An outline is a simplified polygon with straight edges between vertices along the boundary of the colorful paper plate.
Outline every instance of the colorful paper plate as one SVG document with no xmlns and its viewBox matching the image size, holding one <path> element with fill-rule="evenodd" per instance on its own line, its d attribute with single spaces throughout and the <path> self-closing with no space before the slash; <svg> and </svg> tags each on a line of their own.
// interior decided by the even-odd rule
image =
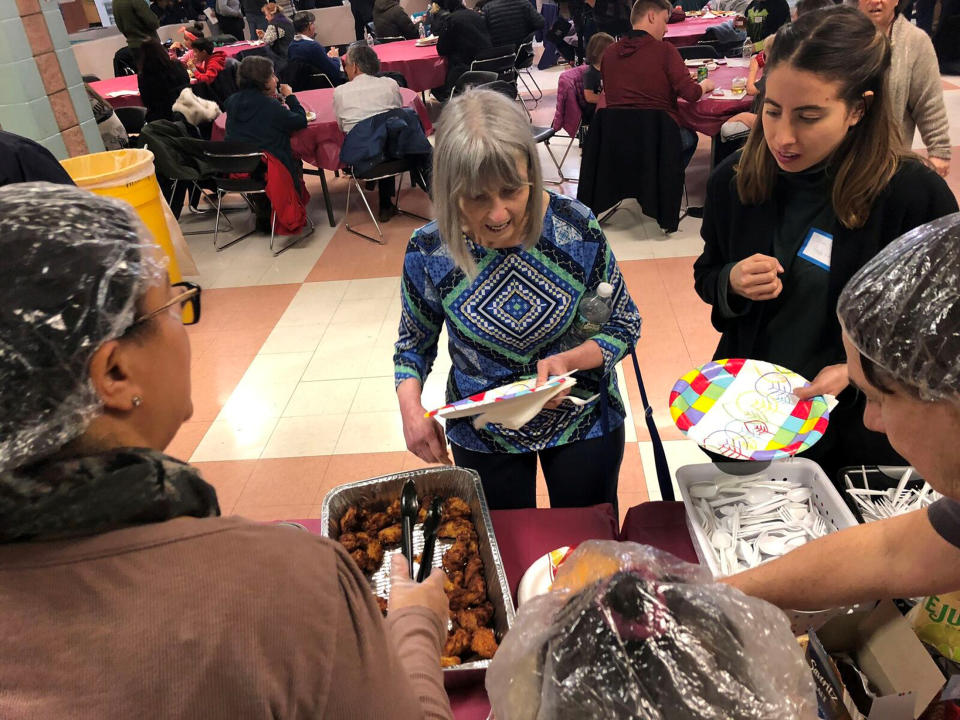
<svg viewBox="0 0 960 720">
<path fill-rule="evenodd" d="M 734 459 L 768 461 L 790 457 L 808 449 L 822 437 L 829 423 L 829 409 L 822 395 L 802 402 L 793 394 L 793 390 L 810 384 L 803 377 L 785 368 L 763 361 L 736 359 L 725 359 L 710 362 L 685 374 L 676 383 L 670 395 L 670 410 L 675 423 L 686 435 L 705 449 Z"/>
<path fill-rule="evenodd" d="M 576 385 L 576 379 L 566 375 L 552 377 L 540 387 L 536 387 L 536 378 L 533 377 L 486 391 L 448 404 L 425 413 L 425 417 L 437 416 L 450 419 L 470 416 L 481 413 L 486 408 L 496 403 L 506 403 L 528 397 L 535 394 L 545 393 L 562 385 L 571 387 Z"/>
</svg>

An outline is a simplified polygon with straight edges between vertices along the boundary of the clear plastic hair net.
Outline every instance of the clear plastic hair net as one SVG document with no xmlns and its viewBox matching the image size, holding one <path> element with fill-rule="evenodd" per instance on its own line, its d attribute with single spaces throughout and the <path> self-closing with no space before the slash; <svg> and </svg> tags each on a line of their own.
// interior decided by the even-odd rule
<svg viewBox="0 0 960 720">
<path fill-rule="evenodd" d="M 919 227 L 903 235 L 884 249 L 869 262 L 848 282 L 839 299 L 838 315 L 849 337 L 862 354 L 906 386 L 916 389 L 923 400 L 957 400 L 960 396 L 960 213 L 954 213 Z"/>
<path fill-rule="evenodd" d="M 91 356 L 105 341 L 118 337 L 132 324 L 137 302 L 148 286 L 164 276 L 165 260 L 128 204 L 65 185 L 46 183 L 24 183 L 0 187 L 0 407 L 0 471 L 16 468 L 54 452 L 82 433 L 101 407 L 88 376 Z"/>
<path fill-rule="evenodd" d="M 525 603 L 487 671 L 486 686 L 496 720 L 580 720 L 587 718 L 657 720 L 806 720 L 818 717 L 811 675 L 785 615 L 775 607 L 724 584 L 715 583 L 707 571 L 651 547 L 628 542 L 590 541 L 581 544 L 559 569 L 552 591 Z"/>
</svg>

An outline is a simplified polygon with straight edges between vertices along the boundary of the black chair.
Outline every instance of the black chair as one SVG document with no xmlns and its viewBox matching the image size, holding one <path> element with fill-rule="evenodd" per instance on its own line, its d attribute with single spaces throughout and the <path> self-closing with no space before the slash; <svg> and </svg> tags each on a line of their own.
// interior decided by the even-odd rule
<svg viewBox="0 0 960 720">
<path fill-rule="evenodd" d="M 259 195 L 266 196 L 265 166 L 261 151 L 251 144 L 225 141 L 221 142 L 206 142 L 204 149 L 204 159 L 212 171 L 212 177 L 217 197 L 217 212 L 214 230 L 214 247 L 219 252 L 254 233 L 256 227 L 222 245 L 218 245 L 219 223 L 222 212 L 222 199 L 224 195 L 232 193 L 240 194 L 254 213 L 256 208 L 249 197 Z M 275 211 L 271 209 L 271 223 L 270 248 L 274 255 L 278 255 L 300 240 L 299 235 L 279 249 L 274 250 L 276 215 Z M 313 224 L 307 214 L 307 219 L 312 233 Z M 231 177 L 239 174 L 246 177 Z"/>
<path fill-rule="evenodd" d="M 409 160 L 388 160 L 362 173 L 354 173 L 352 168 L 348 167 L 343 170 L 344 174 L 348 179 L 344 221 L 346 230 L 351 233 L 370 241 L 381 245 L 385 244 L 381 228 L 371 207 L 365 196 L 361 183 L 372 183 L 382 180 L 399 177 L 396 189 L 397 204 L 396 209 L 398 214 L 403 214 L 427 221 L 427 218 L 400 208 L 400 197 L 404 174 L 415 171 L 413 165 Z M 349 220 L 351 190 L 354 186 L 378 232 L 379 239 L 358 230 L 350 225 Z"/>
<path fill-rule="evenodd" d="M 470 88 L 487 85 L 497 81 L 498 77 L 495 72 L 487 71 L 467 71 L 459 76 L 451 92 L 451 98 L 463 93 Z"/>
<path fill-rule="evenodd" d="M 82 75 L 82 82 L 87 83 L 99 82 L 101 79 L 96 75 Z"/>
<path fill-rule="evenodd" d="M 393 79 L 397 83 L 399 87 L 405 88 L 409 87 L 407 80 L 403 74 L 395 71 L 382 71 L 378 73 L 378 77 L 387 77 Z"/>
<path fill-rule="evenodd" d="M 684 170 L 681 159 L 681 136 L 677 123 L 664 111 L 628 108 L 605 108 L 597 111 L 590 125 L 583 151 L 577 197 L 592 209 L 601 222 L 609 218 L 624 199 L 635 198 L 646 215 L 655 219 L 666 233 L 677 231 L 681 215 L 681 205 L 684 189 Z"/>
<path fill-rule="evenodd" d="M 533 35 L 521 43 L 517 50 L 514 66 L 518 78 L 533 101 L 537 104 L 543 97 L 543 92 L 536 81 L 531 70 L 534 58 L 533 45 Z M 525 73 L 536 89 L 538 94 L 536 96 L 532 91 L 523 76 Z"/>
<path fill-rule="evenodd" d="M 128 136 L 132 138 L 139 136 L 140 132 L 144 125 L 147 112 L 147 108 L 140 106 L 134 106 L 130 107 L 120 107 L 113 110 L 123 125 Z"/>
<path fill-rule="evenodd" d="M 718 59 L 720 56 L 716 48 L 710 45 L 694 45 L 678 47 L 678 51 L 684 60 L 697 59 Z"/>
<path fill-rule="evenodd" d="M 365 26 L 368 33 L 373 38 L 374 44 L 386 44 L 392 42 L 403 41 L 408 39 L 402 36 L 389 36 L 379 37 L 376 32 L 374 22 L 372 21 L 368 21 Z"/>
<path fill-rule="evenodd" d="M 511 83 L 515 83 L 517 74 L 515 67 L 516 57 L 516 50 L 514 45 L 507 45 L 486 49 L 480 51 L 469 67 L 471 71 L 487 71 L 496 73 L 499 79 Z"/>
<path fill-rule="evenodd" d="M 335 87 L 332 80 L 315 66 L 299 59 L 289 60 L 284 70 L 279 75 L 281 82 L 288 84 L 296 92 Z"/>
</svg>

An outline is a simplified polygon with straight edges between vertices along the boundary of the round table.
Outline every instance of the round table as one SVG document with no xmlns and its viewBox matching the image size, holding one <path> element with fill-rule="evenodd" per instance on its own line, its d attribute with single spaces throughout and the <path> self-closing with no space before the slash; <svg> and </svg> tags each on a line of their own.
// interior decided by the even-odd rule
<svg viewBox="0 0 960 720">
<path fill-rule="evenodd" d="M 681 22 L 668 24 L 664 40 L 678 46 L 687 46 L 694 45 L 704 38 L 707 28 L 732 20 L 734 16 L 720 16 L 711 18 L 695 17 L 689 17 Z"/>
<path fill-rule="evenodd" d="M 327 88 L 296 93 L 297 98 L 305 110 L 314 112 L 317 117 L 308 123 L 307 127 L 291 134 L 291 144 L 293 152 L 306 162 L 316 167 L 331 171 L 341 169 L 340 150 L 345 136 L 338 126 L 333 106 L 333 97 L 334 89 Z M 426 109 L 418 94 L 407 87 L 400 90 L 405 106 L 416 110 L 426 133 L 431 134 L 432 128 Z M 214 123 L 211 139 L 217 141 L 224 139 L 227 114 L 218 115 Z"/>
<path fill-rule="evenodd" d="M 444 85 L 446 79 L 447 65 L 446 59 L 438 55 L 436 45 L 417 47 L 417 40 L 406 40 L 372 46 L 381 61 L 381 71 L 399 72 L 406 78 L 409 89 L 420 92 Z"/>
<path fill-rule="evenodd" d="M 692 104 L 681 99 L 678 103 L 678 114 L 681 125 L 709 136 L 718 134 L 722 125 L 734 115 L 750 110 L 753 103 L 753 97 L 748 95 L 732 98 L 709 95 Z M 725 64 L 710 72 L 709 77 L 713 79 L 718 89 L 730 91 L 732 82 L 735 77 L 747 77 L 748 67 L 730 66 Z"/>
</svg>

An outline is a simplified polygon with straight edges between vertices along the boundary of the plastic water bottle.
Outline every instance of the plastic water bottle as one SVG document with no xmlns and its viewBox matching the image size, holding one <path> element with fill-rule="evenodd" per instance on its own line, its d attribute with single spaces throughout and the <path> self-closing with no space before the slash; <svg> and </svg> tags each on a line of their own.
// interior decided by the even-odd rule
<svg viewBox="0 0 960 720">
<path fill-rule="evenodd" d="M 742 53 L 742 57 L 748 60 L 752 58 L 754 46 L 749 37 L 748 37 L 743 46 Z"/>
<path fill-rule="evenodd" d="M 570 349 L 578 346 L 600 332 L 601 327 L 606 323 L 612 312 L 612 302 L 613 286 L 608 283 L 600 283 L 595 290 L 585 295 L 579 303 L 576 317 L 564 340 L 564 349 Z"/>
<path fill-rule="evenodd" d="M 419 25 L 419 37 L 422 39 L 426 37 L 426 30 L 424 24 L 421 22 Z"/>
</svg>

